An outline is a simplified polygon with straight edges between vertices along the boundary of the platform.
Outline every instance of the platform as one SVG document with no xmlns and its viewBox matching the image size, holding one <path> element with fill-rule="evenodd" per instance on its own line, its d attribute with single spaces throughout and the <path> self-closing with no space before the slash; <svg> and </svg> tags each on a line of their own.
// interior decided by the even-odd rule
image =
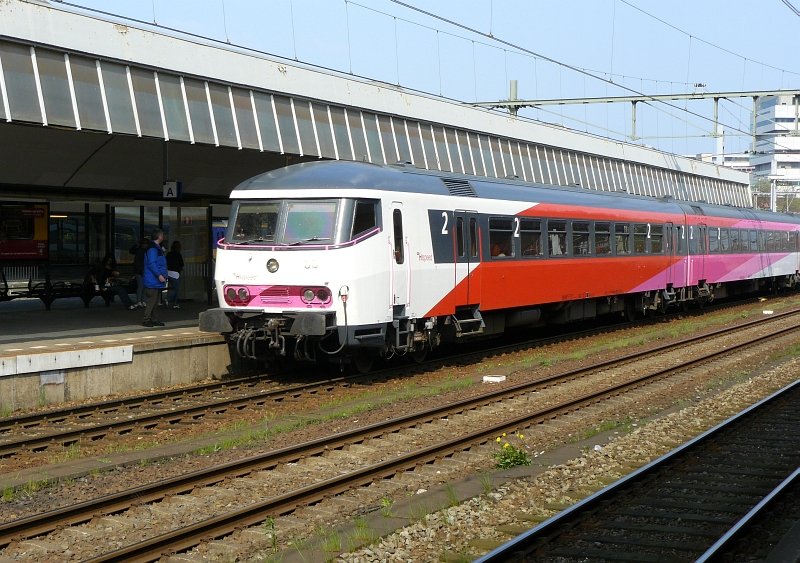
<svg viewBox="0 0 800 563">
<path fill-rule="evenodd" d="M 131 392 L 224 377 L 229 374 L 230 357 L 224 339 L 219 335 L 200 332 L 198 328 L 198 314 L 210 307 L 207 303 L 194 301 L 181 302 L 181 309 L 159 307 L 157 316 L 166 326 L 149 328 L 142 326 L 144 309 L 127 310 L 119 301 L 107 306 L 98 298 L 86 308 L 80 298 L 58 299 L 48 312 L 39 299 L 21 299 L 0 303 L 0 411 L 6 413 L 70 401 L 89 399 L 111 394 Z"/>
</svg>

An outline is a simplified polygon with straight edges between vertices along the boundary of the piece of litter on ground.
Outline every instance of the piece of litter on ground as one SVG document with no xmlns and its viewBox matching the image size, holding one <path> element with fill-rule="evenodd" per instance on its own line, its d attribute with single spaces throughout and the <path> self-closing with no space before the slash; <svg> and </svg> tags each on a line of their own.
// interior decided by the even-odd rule
<svg viewBox="0 0 800 563">
<path fill-rule="evenodd" d="M 483 376 L 483 382 L 486 383 L 498 383 L 503 382 L 506 380 L 506 376 L 502 375 L 485 375 L 487 376 Z"/>
<path fill-rule="evenodd" d="M 773 314 L 773 310 L 764 310 L 762 311 L 764 315 L 771 315 Z"/>
</svg>

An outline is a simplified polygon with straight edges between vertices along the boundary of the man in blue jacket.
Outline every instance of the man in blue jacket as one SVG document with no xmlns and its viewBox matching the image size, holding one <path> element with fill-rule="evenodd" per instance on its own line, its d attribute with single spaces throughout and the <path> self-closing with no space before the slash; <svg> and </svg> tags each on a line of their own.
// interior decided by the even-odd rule
<svg viewBox="0 0 800 563">
<path fill-rule="evenodd" d="M 145 290 L 145 309 L 143 327 L 164 326 L 164 323 L 155 318 L 159 294 L 166 284 L 168 271 L 165 256 L 161 244 L 165 238 L 162 229 L 155 229 L 152 234 L 150 244 L 145 253 L 144 260 L 144 267 L 143 282 Z"/>
</svg>

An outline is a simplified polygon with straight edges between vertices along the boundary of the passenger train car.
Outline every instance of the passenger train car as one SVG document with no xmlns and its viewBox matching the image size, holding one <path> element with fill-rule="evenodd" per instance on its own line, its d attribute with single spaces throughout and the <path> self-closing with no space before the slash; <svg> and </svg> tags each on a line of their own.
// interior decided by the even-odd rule
<svg viewBox="0 0 800 563">
<path fill-rule="evenodd" d="M 225 333 L 238 356 L 268 361 L 281 356 L 310 361 L 329 359 L 367 369 L 374 357 L 410 354 L 418 359 L 443 342 L 499 334 L 511 327 L 575 321 L 612 313 L 634 316 L 679 305 L 765 289 L 794 288 L 799 281 L 798 217 L 748 209 L 527 183 L 514 179 L 489 179 L 422 170 L 407 164 L 383 166 L 358 162 L 332 161 L 300 164 L 262 174 L 240 184 L 232 191 L 232 209 L 226 235 L 219 244 L 215 272 L 216 291 L 221 307 L 201 314 L 200 330 Z"/>
</svg>

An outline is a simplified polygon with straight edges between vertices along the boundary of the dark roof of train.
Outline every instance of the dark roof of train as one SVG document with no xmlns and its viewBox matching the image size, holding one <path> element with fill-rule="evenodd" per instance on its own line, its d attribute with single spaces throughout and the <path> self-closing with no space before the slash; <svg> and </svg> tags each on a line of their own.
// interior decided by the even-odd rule
<svg viewBox="0 0 800 563">
<path fill-rule="evenodd" d="M 499 179 L 420 169 L 408 164 L 386 165 L 349 161 L 319 161 L 302 163 L 270 171 L 246 180 L 237 186 L 235 190 L 304 189 L 364 189 L 440 195 L 455 195 L 513 201 L 528 201 L 620 209 L 679 212 L 678 206 L 691 213 L 738 218 L 757 218 L 763 220 L 783 220 L 795 223 L 800 221 L 797 217 L 749 209 L 628 194 L 627 192 L 602 192 L 576 187 L 556 186 L 523 181 L 515 178 Z"/>
</svg>

